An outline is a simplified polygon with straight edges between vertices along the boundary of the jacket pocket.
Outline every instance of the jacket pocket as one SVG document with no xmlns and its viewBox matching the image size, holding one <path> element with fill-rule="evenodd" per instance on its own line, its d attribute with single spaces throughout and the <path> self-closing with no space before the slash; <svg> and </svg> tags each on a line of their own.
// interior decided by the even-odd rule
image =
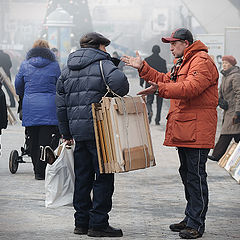
<svg viewBox="0 0 240 240">
<path fill-rule="evenodd" d="M 175 142 L 195 142 L 196 140 L 196 122 L 197 116 L 196 118 L 196 113 L 180 113 L 178 114 L 177 114 L 175 119 L 174 121 L 172 133 L 172 140 Z"/>
</svg>

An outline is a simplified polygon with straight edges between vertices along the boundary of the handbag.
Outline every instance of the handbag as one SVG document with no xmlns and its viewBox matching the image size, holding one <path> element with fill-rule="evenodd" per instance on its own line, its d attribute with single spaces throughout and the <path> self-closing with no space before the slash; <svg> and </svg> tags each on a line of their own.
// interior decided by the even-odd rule
<svg viewBox="0 0 240 240">
<path fill-rule="evenodd" d="M 228 110 L 228 102 L 222 98 L 219 98 L 219 102 L 218 103 L 219 107 L 225 110 Z"/>
</svg>

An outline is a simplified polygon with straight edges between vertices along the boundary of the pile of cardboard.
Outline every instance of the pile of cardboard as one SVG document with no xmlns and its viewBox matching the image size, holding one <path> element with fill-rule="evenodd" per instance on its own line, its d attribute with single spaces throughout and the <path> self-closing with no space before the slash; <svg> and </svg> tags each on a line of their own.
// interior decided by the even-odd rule
<svg viewBox="0 0 240 240">
<path fill-rule="evenodd" d="M 226 152 L 223 156 L 219 161 L 218 165 L 226 169 L 233 178 L 239 183 L 240 183 L 240 141 L 237 145 L 237 143 L 232 143 Z"/>
<path fill-rule="evenodd" d="M 108 173 L 123 172 L 155 166 L 155 163 L 149 126 L 145 103 L 142 97 L 117 97 L 111 98 L 107 97 L 103 97 L 101 103 L 96 103 L 92 104 L 92 109 L 95 133 L 99 164 L 100 173 Z"/>
<path fill-rule="evenodd" d="M 0 72 L 2 80 L 5 82 L 8 87 L 10 91 L 13 95 L 16 101 L 17 103 L 19 99 L 19 98 L 15 91 L 15 89 L 11 81 L 6 74 L 2 67 L 0 67 Z M 14 125 L 17 121 L 14 115 L 9 106 L 7 106 L 8 118 L 8 122 L 13 125 L 13 123 Z"/>
</svg>

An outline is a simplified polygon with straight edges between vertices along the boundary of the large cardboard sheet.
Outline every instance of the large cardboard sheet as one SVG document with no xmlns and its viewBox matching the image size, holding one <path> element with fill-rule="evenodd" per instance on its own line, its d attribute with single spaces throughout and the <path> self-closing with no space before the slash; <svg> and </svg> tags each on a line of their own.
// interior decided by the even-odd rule
<svg viewBox="0 0 240 240">
<path fill-rule="evenodd" d="M 104 97 L 101 104 L 92 104 L 94 124 L 100 169 L 100 173 L 122 172 L 145 168 L 155 165 L 155 161 L 153 151 L 149 125 L 147 115 L 146 106 L 144 100 L 140 97 L 132 97 L 112 98 Z"/>
</svg>

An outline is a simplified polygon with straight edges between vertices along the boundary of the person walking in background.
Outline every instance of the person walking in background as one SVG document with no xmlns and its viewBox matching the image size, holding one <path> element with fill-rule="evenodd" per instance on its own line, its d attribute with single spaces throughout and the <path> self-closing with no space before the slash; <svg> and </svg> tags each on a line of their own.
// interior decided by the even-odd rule
<svg viewBox="0 0 240 240">
<path fill-rule="evenodd" d="M 57 61 L 59 62 L 60 58 L 60 54 L 58 49 L 54 47 L 50 49 L 52 50 L 51 51 L 54 53 L 56 60 Z"/>
<path fill-rule="evenodd" d="M 164 59 L 159 56 L 160 51 L 160 46 L 158 45 L 154 45 L 152 48 L 152 55 L 146 58 L 145 59 L 149 66 L 160 72 L 165 73 L 167 73 L 167 69 L 166 62 Z M 151 94 L 147 95 L 147 104 L 146 102 L 148 113 L 148 119 L 150 124 L 153 114 L 152 106 L 154 99 L 154 95 L 156 95 L 157 107 L 157 111 L 155 119 L 155 123 L 156 125 L 160 125 L 161 116 L 161 112 L 163 100 L 163 98 L 156 93 L 157 94 L 153 93 L 155 94 Z M 140 78 L 140 86 L 143 87 L 144 82 L 144 78 Z M 145 82 L 145 88 L 147 88 L 151 86 L 149 83 Z"/>
<path fill-rule="evenodd" d="M 45 173 L 46 163 L 40 160 L 40 146 L 51 146 L 53 149 L 57 147 L 59 138 L 58 124 L 56 112 L 55 95 L 56 97 L 56 84 L 57 80 L 60 75 L 60 69 L 53 52 L 51 52 L 47 41 L 41 39 L 34 42 L 33 47 L 27 54 L 26 59 L 21 65 L 15 79 L 15 84 L 16 92 L 20 98 L 23 98 L 22 109 L 22 125 L 27 127 L 27 131 L 30 137 L 30 151 L 36 180 L 45 180 Z M 53 142 L 53 135 L 55 135 L 55 142 Z"/>
<path fill-rule="evenodd" d="M 106 48 L 111 42 L 99 33 L 92 32 L 85 35 L 80 39 L 80 49 L 70 54 L 67 62 L 67 66 L 63 71 L 57 83 L 57 94 L 56 101 L 60 132 L 63 136 L 64 141 L 71 145 L 73 138 L 75 141 L 74 160 L 75 180 L 75 188 L 74 192 L 73 205 L 75 209 L 75 226 L 74 233 L 82 235 L 87 234 L 92 237 L 121 237 L 123 234 L 121 229 L 116 229 L 110 226 L 108 220 L 109 219 L 108 212 L 110 212 L 112 207 L 112 197 L 114 190 L 114 174 L 101 174 L 100 175 L 93 123 L 92 110 L 91 103 L 98 103 L 107 92 L 106 83 L 110 89 L 122 97 L 127 94 L 129 90 L 129 84 L 126 77 L 123 72 L 118 69 L 111 60 L 111 56 L 107 53 Z M 100 65 L 100 61 L 102 61 L 103 74 L 105 75 L 106 84 L 101 74 Z M 89 195 L 93 190 L 93 198 Z"/>
<path fill-rule="evenodd" d="M 211 57 L 207 54 L 208 48 L 200 41 L 193 42 L 193 37 L 191 32 L 187 29 L 183 28 L 179 28 L 172 33 L 170 37 L 162 38 L 163 43 L 170 43 L 170 50 L 176 59 L 175 64 L 167 74 L 161 73 L 150 67 L 146 61 L 142 61 L 138 53 L 136 57 L 125 56 L 122 60 L 128 65 L 138 69 L 140 77 L 147 81 L 151 86 L 137 94 L 152 94 L 158 90 L 160 96 L 171 100 L 169 112 L 167 116 L 167 122 L 164 145 L 177 147 L 180 161 L 180 166 L 179 171 L 185 190 L 185 197 L 187 201 L 187 205 L 185 209 L 185 216 L 181 222 L 169 225 L 171 230 L 179 233 L 180 237 L 186 239 L 193 239 L 201 237 L 205 230 L 205 222 L 208 205 L 208 191 L 206 167 L 207 158 L 210 148 L 214 147 L 215 138 L 217 123 L 217 113 L 216 109 L 218 102 L 218 71 Z"/>
<path fill-rule="evenodd" d="M 112 54 L 112 60 L 116 67 L 117 66 L 122 72 L 123 70 L 124 65 L 125 67 L 124 61 L 123 63 L 120 59 L 119 53 L 118 55 L 117 51 L 114 51 Z"/>
<path fill-rule="evenodd" d="M 223 74 L 222 81 L 219 91 L 219 106 L 224 110 L 223 117 L 223 123 L 221 131 L 220 136 L 217 143 L 214 148 L 212 155 L 209 155 L 208 158 L 214 161 L 219 161 L 226 151 L 232 139 L 233 139 L 238 143 L 240 139 L 240 67 L 236 66 L 237 62 L 233 56 L 222 56 L 222 64 L 223 70 L 220 72 Z"/>
<path fill-rule="evenodd" d="M 0 67 L 2 67 L 5 72 L 7 76 L 10 80 L 11 82 L 11 75 L 10 70 L 12 66 L 12 63 L 10 57 L 7 53 L 3 52 L 3 50 L 0 50 Z M 10 107 L 15 107 L 15 101 L 14 97 L 7 84 L 3 81 L 3 84 L 5 88 L 10 99 Z"/>
</svg>

